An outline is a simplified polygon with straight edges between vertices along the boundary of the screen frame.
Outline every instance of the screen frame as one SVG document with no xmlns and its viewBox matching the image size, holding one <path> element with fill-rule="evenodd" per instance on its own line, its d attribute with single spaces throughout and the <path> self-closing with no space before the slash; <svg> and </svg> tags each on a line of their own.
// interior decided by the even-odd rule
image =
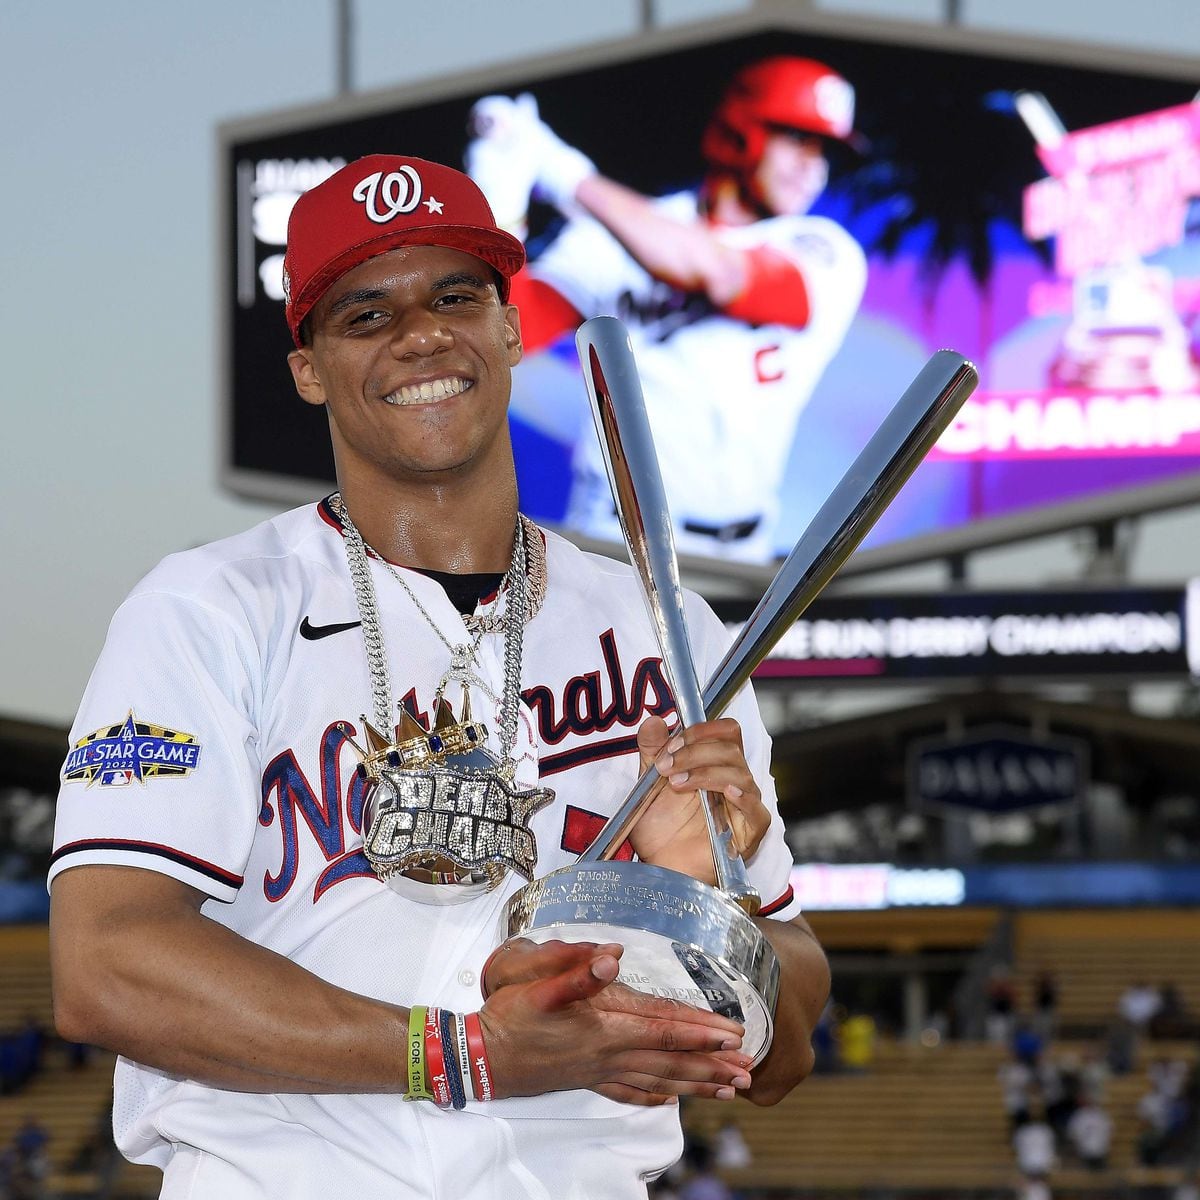
<svg viewBox="0 0 1200 1200">
<path fill-rule="evenodd" d="M 999 58 L 1012 58 L 1181 81 L 1198 79 L 1194 58 L 1012 34 L 983 28 L 824 13 L 781 0 L 762 0 L 747 11 L 728 17 L 642 33 L 560 53 L 510 61 L 498 66 L 423 80 L 415 84 L 337 96 L 324 101 L 221 122 L 216 128 L 216 323 L 218 356 L 219 484 L 240 498 L 294 505 L 315 500 L 329 491 L 328 482 L 235 466 L 232 462 L 234 410 L 233 347 L 227 304 L 236 282 L 237 265 L 226 251 L 237 216 L 233 199 L 238 190 L 227 172 L 232 145 L 247 139 L 299 133 L 307 128 L 539 81 L 546 78 L 776 30 Z M 1020 512 L 978 519 L 953 528 L 908 537 L 856 551 L 838 572 L 843 577 L 896 569 L 942 559 L 955 559 L 977 551 L 1200 502 L 1200 473 L 1121 488 L 1084 497 L 1032 506 Z M 680 568 L 692 578 L 748 592 L 763 589 L 775 576 L 775 566 L 680 554 Z M 623 546 L 585 536 L 566 526 L 548 526 L 585 550 L 627 560 Z M 897 397 L 910 381 L 897 380 Z"/>
</svg>

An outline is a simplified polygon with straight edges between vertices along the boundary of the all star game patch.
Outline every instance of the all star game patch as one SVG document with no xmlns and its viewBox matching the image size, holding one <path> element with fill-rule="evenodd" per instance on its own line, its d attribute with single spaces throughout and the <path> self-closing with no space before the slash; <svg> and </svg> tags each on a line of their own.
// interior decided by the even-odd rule
<svg viewBox="0 0 1200 1200">
<path fill-rule="evenodd" d="M 201 748 L 194 735 L 138 720 L 132 710 L 123 722 L 99 729 L 78 741 L 69 751 L 62 772 L 64 782 L 85 781 L 88 786 L 126 786 L 135 781 L 144 784 L 151 778 L 187 776 L 197 765 Z"/>
</svg>

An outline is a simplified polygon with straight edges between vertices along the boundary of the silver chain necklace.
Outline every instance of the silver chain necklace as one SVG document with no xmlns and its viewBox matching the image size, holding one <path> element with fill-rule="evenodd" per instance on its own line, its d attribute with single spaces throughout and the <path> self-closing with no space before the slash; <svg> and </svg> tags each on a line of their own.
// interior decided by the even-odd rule
<svg viewBox="0 0 1200 1200">
<path fill-rule="evenodd" d="M 456 645 L 451 642 L 401 574 L 377 552 L 372 552 L 392 578 L 396 580 L 450 654 L 450 665 L 437 684 L 435 703 L 443 698 L 448 683 L 459 682 L 465 690 L 474 682 L 499 708 L 502 771 L 510 779 L 515 770 L 514 754 L 519 720 L 519 698 L 524 628 L 529 616 L 526 533 L 524 518 L 517 521 L 511 564 L 502 580 L 491 613 L 476 619 L 473 641 Z M 333 495 L 329 504 L 344 527 L 347 563 L 360 615 L 373 696 L 373 710 L 377 728 L 385 732 L 393 727 L 390 675 L 375 588 L 369 564 L 369 549 L 349 514 L 339 493 Z M 475 668 L 475 660 L 484 632 L 503 631 L 504 643 L 504 674 L 502 694 L 498 696 Z M 506 600 L 506 610 L 502 617 L 495 615 L 502 595 Z"/>
<path fill-rule="evenodd" d="M 473 639 L 455 646 L 439 627 L 402 574 L 375 553 L 450 653 L 450 665 L 439 681 L 434 698 L 432 727 L 425 730 L 399 702 L 393 734 L 392 695 L 384 638 L 369 559 L 370 551 L 337 493 L 329 503 L 343 526 L 346 557 L 361 621 L 372 690 L 376 727 L 364 720 L 367 750 L 360 750 L 359 773 L 368 782 L 363 801 L 363 851 L 376 874 L 394 890 L 417 900 L 445 903 L 469 899 L 479 887 L 496 888 L 510 869 L 531 881 L 537 860 L 536 840 L 529 823 L 535 813 L 554 799 L 551 788 L 519 786 L 515 778 L 524 626 L 544 596 L 546 572 L 539 531 L 523 517 L 518 520 L 510 565 L 489 614 L 466 620 Z M 499 699 L 478 673 L 475 660 L 484 633 L 503 632 L 503 686 Z M 486 749 L 487 728 L 470 717 L 470 684 L 478 685 L 499 708 L 501 757 Z M 451 680 L 463 684 L 463 707 L 457 720 L 443 693 Z M 502 596 L 506 602 L 503 616 L 496 613 Z"/>
</svg>

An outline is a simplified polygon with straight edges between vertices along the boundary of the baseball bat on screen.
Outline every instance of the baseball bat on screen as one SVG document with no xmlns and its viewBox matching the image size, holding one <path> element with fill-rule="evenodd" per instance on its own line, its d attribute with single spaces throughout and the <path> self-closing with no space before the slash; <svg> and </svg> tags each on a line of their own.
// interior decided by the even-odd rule
<svg viewBox="0 0 1200 1200">
<path fill-rule="evenodd" d="M 576 333 L 576 343 L 619 519 L 656 635 L 682 727 L 692 726 L 706 720 L 704 700 L 691 649 L 668 504 L 629 336 L 623 324 L 613 317 L 601 316 L 586 321 Z M 736 848 L 723 794 L 701 792 L 701 809 L 712 850 L 717 887 L 750 912 L 756 912 L 760 903 Z"/>
<path fill-rule="evenodd" d="M 870 530 L 978 383 L 978 372 L 968 360 L 951 350 L 940 350 L 931 357 L 883 421 L 807 527 L 703 691 L 706 718 L 718 717 L 780 638 L 811 603 Z M 663 781 L 652 768 L 642 775 L 635 787 L 580 858 L 580 862 L 610 860 Z"/>
</svg>

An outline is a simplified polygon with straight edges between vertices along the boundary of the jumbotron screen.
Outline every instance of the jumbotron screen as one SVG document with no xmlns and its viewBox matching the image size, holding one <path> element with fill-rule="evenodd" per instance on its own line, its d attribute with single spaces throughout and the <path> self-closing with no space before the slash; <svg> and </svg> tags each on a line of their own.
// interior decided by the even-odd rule
<svg viewBox="0 0 1200 1200">
<path fill-rule="evenodd" d="M 982 384 L 869 536 L 868 547 L 971 526 L 985 541 L 988 522 L 1184 480 L 1200 467 L 1200 115 L 1195 82 L 775 30 L 604 64 L 435 100 L 373 98 L 354 111 L 227 125 L 222 135 L 228 424 L 226 479 L 238 491 L 289 500 L 334 479 L 324 417 L 294 396 L 281 282 L 288 213 L 300 194 L 361 155 L 394 151 L 471 168 L 504 223 L 524 236 L 530 262 L 516 287 L 527 351 L 515 374 L 510 416 L 523 508 L 541 522 L 587 539 L 619 537 L 572 334 L 580 320 L 607 312 L 629 326 L 681 553 L 761 563 L 784 555 L 931 352 L 949 346 L 978 364 Z M 430 203 L 406 176 L 362 181 L 364 204 Z"/>
</svg>

